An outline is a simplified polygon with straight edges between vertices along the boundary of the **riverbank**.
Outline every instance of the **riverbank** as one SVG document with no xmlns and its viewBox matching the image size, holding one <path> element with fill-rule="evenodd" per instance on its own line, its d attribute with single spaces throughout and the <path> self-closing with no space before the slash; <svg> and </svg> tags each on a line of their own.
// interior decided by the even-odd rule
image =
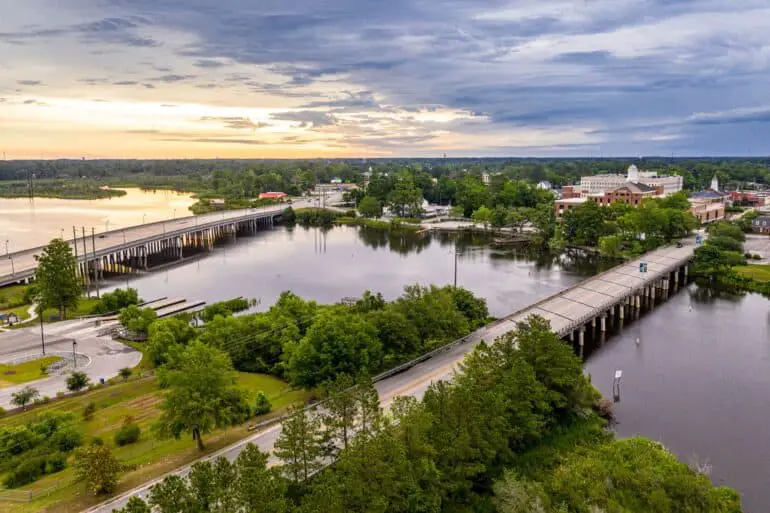
<svg viewBox="0 0 770 513">
<path fill-rule="evenodd" d="M 0 181 L 0 198 L 20 198 L 31 197 L 82 200 L 93 200 L 124 196 L 126 192 L 122 190 L 105 187 L 102 182 L 85 179 L 79 180 L 36 180 L 32 182 L 22 181 Z"/>
</svg>

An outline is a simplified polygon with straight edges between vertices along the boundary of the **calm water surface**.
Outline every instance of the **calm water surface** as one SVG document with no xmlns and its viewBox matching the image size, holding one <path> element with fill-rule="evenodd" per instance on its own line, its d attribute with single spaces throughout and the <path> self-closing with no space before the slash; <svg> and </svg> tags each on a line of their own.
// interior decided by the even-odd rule
<svg viewBox="0 0 770 513">
<path fill-rule="evenodd" d="M 757 295 L 736 296 L 716 295 L 692 285 L 621 329 L 613 325 L 603 340 L 598 336 L 588 338 L 586 368 L 596 386 L 610 398 L 612 377 L 617 368 L 624 372 L 621 400 L 616 406 L 619 436 L 638 434 L 661 440 L 684 461 L 709 462 L 714 483 L 732 486 L 742 492 L 745 510 L 750 513 L 770 512 L 770 436 L 766 427 L 770 421 L 770 301 Z M 388 299 L 398 296 L 406 284 L 452 284 L 455 248 L 459 249 L 458 284 L 487 299 L 491 315 L 503 316 L 572 285 L 606 267 L 608 263 L 491 249 L 484 238 L 437 236 L 417 238 L 392 237 L 381 231 L 342 227 L 327 231 L 299 228 L 280 228 L 217 247 L 211 254 L 162 271 L 129 277 L 128 282 L 146 298 L 165 296 L 212 302 L 239 296 L 260 299 L 259 310 L 267 309 L 284 289 L 326 304 L 348 296 L 358 296 L 366 289 L 382 292 Z M 193 201 L 189 196 L 166 192 L 147 193 L 131 189 L 126 197 L 95 201 L 37 200 L 0 200 L 1 240 L 10 239 L 11 250 L 42 244 L 75 225 L 116 228 L 143 222 L 184 215 Z M 126 286 L 125 278 L 113 285 Z"/>
<path fill-rule="evenodd" d="M 147 222 L 157 221 L 190 215 L 188 207 L 196 201 L 189 195 L 168 191 L 144 191 L 137 189 L 125 189 L 127 194 L 123 196 L 96 200 L 71 200 L 47 198 L 16 198 L 10 199 L 0 198 L 0 242 L 5 252 L 4 243 L 8 240 L 8 250 L 12 252 L 47 244 L 52 238 L 61 237 L 62 229 L 65 238 L 72 238 L 72 225 L 79 229 L 84 226 L 89 233 L 92 227 L 98 232 L 132 226 Z"/>
</svg>

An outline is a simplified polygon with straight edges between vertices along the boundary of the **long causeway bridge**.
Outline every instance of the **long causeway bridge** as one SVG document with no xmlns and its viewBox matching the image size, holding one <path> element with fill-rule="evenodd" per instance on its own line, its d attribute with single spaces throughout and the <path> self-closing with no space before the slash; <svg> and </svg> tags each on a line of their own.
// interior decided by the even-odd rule
<svg viewBox="0 0 770 513">
<path fill-rule="evenodd" d="M 78 273 L 87 285 L 94 281 L 98 281 L 107 273 L 121 274 L 143 270 L 155 265 L 181 259 L 188 253 L 211 250 L 216 240 L 225 237 L 236 237 L 239 232 L 252 231 L 272 227 L 275 219 L 282 215 L 285 206 L 267 207 L 217 212 L 145 224 L 123 229 L 96 233 L 75 226 L 72 239 L 67 241 L 72 246 L 78 262 Z M 37 265 L 36 256 L 42 254 L 43 246 L 0 256 L 0 286 L 28 282 L 33 279 Z M 294 206 L 307 206 L 302 200 Z"/>
</svg>

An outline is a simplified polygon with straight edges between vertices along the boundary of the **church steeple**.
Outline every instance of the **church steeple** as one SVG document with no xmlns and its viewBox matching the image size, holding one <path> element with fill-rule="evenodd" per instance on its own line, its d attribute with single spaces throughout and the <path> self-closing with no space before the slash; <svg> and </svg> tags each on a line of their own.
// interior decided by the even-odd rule
<svg viewBox="0 0 770 513">
<path fill-rule="evenodd" d="M 710 189 L 714 191 L 719 191 L 719 184 L 718 179 L 716 175 L 714 175 L 714 177 L 712 179 Z"/>
</svg>

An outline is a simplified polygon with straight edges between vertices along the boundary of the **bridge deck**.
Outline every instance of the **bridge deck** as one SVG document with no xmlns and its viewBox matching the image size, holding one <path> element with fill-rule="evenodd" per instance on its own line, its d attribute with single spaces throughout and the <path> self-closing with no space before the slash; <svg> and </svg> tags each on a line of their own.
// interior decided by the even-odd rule
<svg viewBox="0 0 770 513">
<path fill-rule="evenodd" d="M 284 206 L 267 207 L 217 212 L 140 225 L 129 228 L 97 233 L 95 239 L 96 256 L 100 256 L 124 249 L 147 243 L 226 224 L 246 221 L 250 219 L 279 215 L 286 207 Z M 33 275 L 37 263 L 34 257 L 42 252 L 42 246 L 24 250 L 0 257 L 0 285 L 14 282 Z M 82 262 L 83 250 L 80 227 L 76 227 L 78 239 L 77 252 Z M 93 251 L 90 228 L 86 232 L 87 240 L 85 245 L 90 258 Z M 307 206 L 309 202 L 300 200 L 295 203 L 295 207 Z M 71 238 L 68 242 L 72 244 Z"/>
<path fill-rule="evenodd" d="M 586 280 L 515 313 L 505 318 L 505 322 L 510 324 L 510 329 L 531 315 L 536 314 L 549 320 L 554 331 L 563 336 L 606 311 L 626 298 L 637 293 L 642 289 L 665 277 L 672 271 L 684 265 L 692 258 L 695 247 L 694 241 L 683 241 L 683 247 L 668 246 L 651 252 L 642 257 L 618 266 Z M 643 273 L 639 270 L 641 262 L 647 262 L 647 272 Z"/>
</svg>

